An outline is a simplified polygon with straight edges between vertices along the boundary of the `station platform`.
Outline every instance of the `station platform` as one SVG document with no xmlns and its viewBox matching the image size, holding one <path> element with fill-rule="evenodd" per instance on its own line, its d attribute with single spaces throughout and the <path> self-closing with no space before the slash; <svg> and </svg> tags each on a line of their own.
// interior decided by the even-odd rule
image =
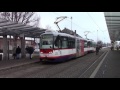
<svg viewBox="0 0 120 90">
<path fill-rule="evenodd" d="M 18 59 L 4 60 L 0 61 L 0 71 L 3 70 L 12 68 L 17 67 L 24 65 L 30 64 L 34 63 L 39 62 L 39 56 L 35 56 L 37 57 L 33 57 L 32 59 L 26 58 L 22 59 Z"/>
<path fill-rule="evenodd" d="M 116 50 L 116 49 L 112 51 L 109 49 L 107 53 L 101 62 L 102 62 L 102 63 L 94 78 L 120 78 L 120 50 Z"/>
</svg>

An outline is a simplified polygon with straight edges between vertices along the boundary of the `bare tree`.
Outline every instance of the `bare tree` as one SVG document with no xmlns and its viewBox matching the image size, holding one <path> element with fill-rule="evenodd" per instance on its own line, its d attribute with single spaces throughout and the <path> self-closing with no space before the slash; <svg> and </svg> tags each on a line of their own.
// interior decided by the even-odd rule
<svg viewBox="0 0 120 90">
<path fill-rule="evenodd" d="M 40 19 L 40 17 L 34 17 L 35 13 L 36 12 L 0 12 L 0 18 L 1 18 L 11 21 L 18 23 L 22 23 L 26 25 L 29 24 L 31 24 L 31 22 L 33 26 L 38 26 Z"/>
<path fill-rule="evenodd" d="M 46 29 L 51 30 L 52 29 L 51 26 L 47 25 L 46 24 Z"/>
</svg>

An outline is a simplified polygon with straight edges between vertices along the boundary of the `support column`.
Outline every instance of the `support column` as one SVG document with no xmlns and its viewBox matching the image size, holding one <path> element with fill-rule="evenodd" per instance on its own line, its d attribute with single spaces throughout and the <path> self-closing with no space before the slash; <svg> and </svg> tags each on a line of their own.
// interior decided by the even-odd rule
<svg viewBox="0 0 120 90">
<path fill-rule="evenodd" d="M 14 35 L 16 36 L 13 36 L 14 40 L 13 52 L 14 54 L 16 52 L 17 44 L 17 40 L 18 36 Z"/>
<path fill-rule="evenodd" d="M 11 48 L 11 52 L 13 55 L 13 50 L 12 52 L 13 49 L 11 37 L 11 34 L 10 37 L 9 44 Z"/>
<path fill-rule="evenodd" d="M 36 43 L 35 42 L 35 37 L 34 39 L 34 44 L 33 42 L 34 46 L 33 44 L 34 48 L 35 48 Z"/>
<path fill-rule="evenodd" d="M 7 60 L 8 58 L 8 50 L 7 52 L 8 47 L 7 36 L 8 35 L 3 35 L 3 60 Z"/>
<path fill-rule="evenodd" d="M 21 41 L 21 58 L 25 58 L 26 57 L 25 48 L 25 37 L 23 36 L 24 37 L 20 37 Z"/>
<path fill-rule="evenodd" d="M 35 39 L 34 37 L 34 41 L 35 43 Z"/>
</svg>

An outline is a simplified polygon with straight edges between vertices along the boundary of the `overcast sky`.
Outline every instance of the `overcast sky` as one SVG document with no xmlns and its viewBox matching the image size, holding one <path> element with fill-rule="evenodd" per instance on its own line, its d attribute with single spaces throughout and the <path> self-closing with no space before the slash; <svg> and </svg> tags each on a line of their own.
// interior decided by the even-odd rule
<svg viewBox="0 0 120 90">
<path fill-rule="evenodd" d="M 72 17 L 72 29 L 73 31 L 76 30 L 78 34 L 84 38 L 85 38 L 85 33 L 83 32 L 88 31 L 90 31 L 90 33 L 86 36 L 90 39 L 94 39 L 92 40 L 97 41 L 97 29 L 98 31 L 98 40 L 101 40 L 106 43 L 110 43 L 110 40 L 108 31 L 107 26 L 105 20 L 104 13 L 102 12 L 40 12 L 36 13 L 41 17 L 40 23 L 40 27 L 45 28 L 46 28 L 47 24 L 48 25 L 53 29 L 51 30 L 58 30 L 58 28 L 54 23 L 56 19 L 56 17 L 65 16 L 69 17 L 58 23 L 58 24 L 61 29 L 61 30 L 65 28 L 65 27 L 69 29 L 71 29 L 71 21 L 70 17 Z"/>
</svg>

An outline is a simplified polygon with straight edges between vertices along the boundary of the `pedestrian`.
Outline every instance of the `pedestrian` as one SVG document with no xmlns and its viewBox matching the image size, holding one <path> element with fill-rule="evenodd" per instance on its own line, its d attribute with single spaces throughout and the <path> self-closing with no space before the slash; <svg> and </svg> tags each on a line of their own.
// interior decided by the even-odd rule
<svg viewBox="0 0 120 90">
<path fill-rule="evenodd" d="M 100 48 L 97 44 L 96 49 L 96 55 L 98 55 Z"/>
<path fill-rule="evenodd" d="M 111 45 L 111 50 L 115 49 L 114 48 L 113 42 Z"/>
<path fill-rule="evenodd" d="M 34 48 L 32 47 L 26 47 L 27 54 L 28 52 L 31 60 L 32 59 L 32 55 L 34 51 Z"/>
<path fill-rule="evenodd" d="M 19 59 L 20 58 L 21 48 L 18 46 L 16 49 L 16 58 Z"/>
</svg>

